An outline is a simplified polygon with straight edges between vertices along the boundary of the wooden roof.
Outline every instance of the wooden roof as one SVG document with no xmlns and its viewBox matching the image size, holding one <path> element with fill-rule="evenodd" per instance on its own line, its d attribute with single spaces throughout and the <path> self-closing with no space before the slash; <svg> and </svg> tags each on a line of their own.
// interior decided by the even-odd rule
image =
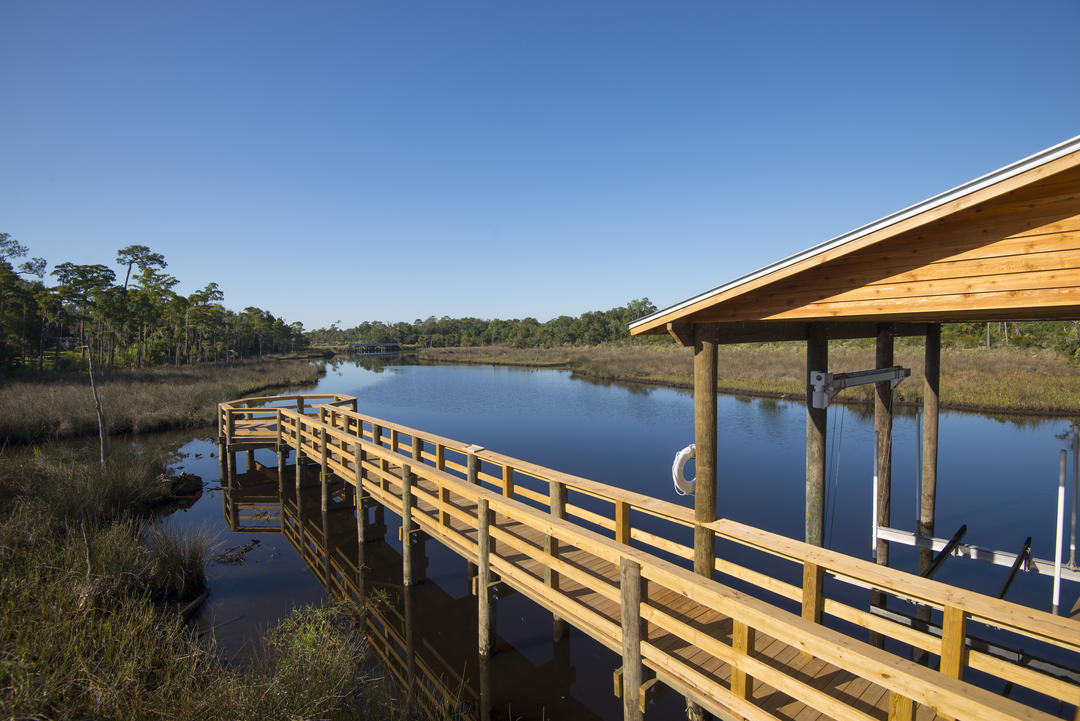
<svg viewBox="0 0 1080 721">
<path fill-rule="evenodd" d="M 695 324 L 719 324 L 746 327 L 797 326 L 824 321 L 836 323 L 897 322 L 917 323 L 978 320 L 1080 319 L 1080 136 L 1023 160 L 646 317 L 631 323 L 631 334 L 661 333 Z"/>
</svg>

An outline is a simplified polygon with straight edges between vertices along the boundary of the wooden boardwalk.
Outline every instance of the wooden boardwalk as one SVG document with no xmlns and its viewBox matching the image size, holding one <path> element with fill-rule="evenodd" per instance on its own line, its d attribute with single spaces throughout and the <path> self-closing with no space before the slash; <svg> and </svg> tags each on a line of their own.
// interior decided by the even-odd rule
<svg viewBox="0 0 1080 721">
<path fill-rule="evenodd" d="M 236 449 L 275 447 L 281 461 L 289 450 L 321 467 L 325 489 L 334 475 L 357 488 L 363 503 L 376 503 L 401 517 L 404 533 L 423 532 L 497 578 L 623 657 L 622 675 L 639 708 L 645 705 L 649 681 L 639 686 L 642 670 L 722 718 L 809 720 L 818 719 L 1046 719 L 1073 715 L 1080 702 L 1080 686 L 1030 667 L 1006 661 L 971 644 L 972 625 L 1013 637 L 1027 652 L 1042 646 L 1080 666 L 1080 623 L 921 578 L 725 520 L 707 524 L 720 538 L 801 565 L 801 586 L 719 556 L 715 565 L 720 578 L 755 591 L 750 594 L 696 575 L 668 558 L 691 559 L 693 549 L 672 539 L 691 535 L 693 514 L 683 507 L 551 470 L 483 449 L 362 415 L 355 410 L 355 399 L 343 396 L 318 398 L 330 402 L 312 409 L 294 396 L 222 403 L 219 425 L 229 464 Z M 933 608 L 936 625 L 921 631 L 878 616 L 826 590 L 825 577 L 834 577 Z M 1034 690 L 1021 703 L 988 690 L 1007 684 Z M 932 668 L 913 663 L 905 657 L 914 648 L 934 654 Z M 890 640 L 885 649 L 865 643 L 868 630 Z M 402 550 L 405 584 L 411 575 L 410 542 Z M 969 668 L 978 672 L 979 685 L 963 680 Z M 358 514 L 358 532 L 363 535 L 366 513 Z M 660 522 L 671 531 L 652 532 Z"/>
</svg>

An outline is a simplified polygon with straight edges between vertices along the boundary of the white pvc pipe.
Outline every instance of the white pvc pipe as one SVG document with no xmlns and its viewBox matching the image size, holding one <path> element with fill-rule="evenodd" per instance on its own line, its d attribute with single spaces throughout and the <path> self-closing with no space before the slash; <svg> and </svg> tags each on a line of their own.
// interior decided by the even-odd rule
<svg viewBox="0 0 1080 721">
<path fill-rule="evenodd" d="M 1065 477 L 1066 479 L 1067 450 L 1060 450 L 1060 462 L 1057 515 L 1053 592 L 1052 605 L 1054 615 L 1058 614 L 1060 595 L 1064 517 Z"/>
<path fill-rule="evenodd" d="M 871 559 L 876 562 L 877 560 L 877 546 L 879 531 L 879 527 L 877 518 L 878 496 L 878 476 L 876 472 L 873 474 L 872 501 L 872 528 L 871 551 Z M 875 460 L 875 468 L 876 466 L 876 458 Z"/>
</svg>

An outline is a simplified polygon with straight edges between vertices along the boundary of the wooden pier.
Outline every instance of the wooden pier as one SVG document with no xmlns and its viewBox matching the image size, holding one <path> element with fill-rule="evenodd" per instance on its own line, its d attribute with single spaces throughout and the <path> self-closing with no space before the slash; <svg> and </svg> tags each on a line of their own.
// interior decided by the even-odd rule
<svg viewBox="0 0 1080 721">
<path fill-rule="evenodd" d="M 626 718 L 642 718 L 652 685 L 661 682 L 721 718 L 770 719 L 1032 719 L 1077 718 L 1080 687 L 1059 675 L 999 657 L 973 642 L 976 634 L 1004 636 L 1028 654 L 1043 648 L 1073 669 L 1080 665 L 1080 622 L 953 587 L 724 519 L 696 522 L 693 510 L 358 413 L 355 398 L 340 395 L 250 398 L 219 404 L 223 475 L 235 475 L 235 453 L 271 447 L 283 469 L 290 449 L 298 461 L 319 464 L 324 510 L 333 478 L 352 486 L 361 511 L 356 518 L 361 550 L 366 536 L 367 506 L 374 504 L 403 518 L 402 583 L 413 582 L 412 548 L 421 536 L 434 539 L 477 567 L 480 663 L 490 657 L 491 588 L 504 583 L 553 613 L 556 635 L 572 625 L 623 657 L 616 676 Z M 905 625 L 873 613 L 868 606 L 870 590 L 932 611 L 929 625 Z M 741 553 L 714 555 L 711 579 L 680 565 L 695 559 L 693 537 L 707 531 Z M 786 572 L 764 572 L 737 561 L 748 549 L 786 567 Z M 907 660 L 916 650 L 931 654 L 929 667 Z M 870 633 L 886 640 L 884 649 L 866 642 Z M 1028 688 L 1012 698 L 994 691 Z M 490 711 L 481 688 L 481 718 Z"/>
</svg>

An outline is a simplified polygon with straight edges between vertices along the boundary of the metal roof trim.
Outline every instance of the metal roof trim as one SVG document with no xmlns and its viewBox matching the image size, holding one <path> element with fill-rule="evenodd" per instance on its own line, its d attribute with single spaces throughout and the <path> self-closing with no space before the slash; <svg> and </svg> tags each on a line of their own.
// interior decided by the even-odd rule
<svg viewBox="0 0 1080 721">
<path fill-rule="evenodd" d="M 630 330 L 692 305 L 798 262 L 914 216 L 1050 162 L 1080 149 L 1080 134 L 1070 139 L 939 194 L 805 250 L 785 258 L 683 301 L 631 322 L 628 326 Z"/>
</svg>

